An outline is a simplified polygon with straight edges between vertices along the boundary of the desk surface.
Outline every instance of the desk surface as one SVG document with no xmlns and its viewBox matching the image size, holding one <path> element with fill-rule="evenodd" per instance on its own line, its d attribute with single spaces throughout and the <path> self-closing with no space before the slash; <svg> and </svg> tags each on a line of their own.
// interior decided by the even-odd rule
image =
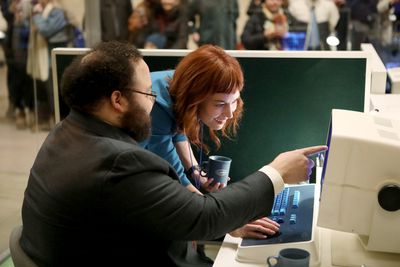
<svg viewBox="0 0 400 267">
<path fill-rule="evenodd" d="M 235 256 L 236 258 L 236 251 L 239 244 L 242 238 L 235 238 L 228 234 L 225 237 L 220 249 L 214 262 L 213 267 L 223 267 L 227 266 L 234 267 L 265 267 L 267 264 L 249 263 L 245 263 L 236 261 Z M 321 248 L 323 252 L 322 255 L 327 255 L 330 250 L 330 242 L 323 242 Z M 327 229 L 321 229 L 321 235 L 324 235 L 326 237 L 330 237 L 330 231 Z M 332 266 L 329 260 L 329 265 L 325 259 L 321 258 L 321 266 L 328 267 Z"/>
<path fill-rule="evenodd" d="M 381 253 L 373 252 L 366 252 L 360 248 L 358 238 L 355 234 L 340 232 L 324 228 L 320 228 L 321 240 L 321 256 L 320 254 L 321 267 L 345 266 L 348 264 L 340 264 L 340 262 L 352 261 L 351 266 L 361 266 L 363 265 L 369 267 L 399 267 L 400 259 L 400 254 Z M 241 240 L 242 239 L 233 237 L 228 234 L 225 237 L 214 263 L 213 267 L 265 267 L 267 264 L 247 263 L 243 263 L 235 260 L 237 247 Z M 339 251 L 335 252 L 336 259 L 336 263 L 332 264 L 332 255 L 331 251 L 333 246 L 337 247 Z"/>
</svg>

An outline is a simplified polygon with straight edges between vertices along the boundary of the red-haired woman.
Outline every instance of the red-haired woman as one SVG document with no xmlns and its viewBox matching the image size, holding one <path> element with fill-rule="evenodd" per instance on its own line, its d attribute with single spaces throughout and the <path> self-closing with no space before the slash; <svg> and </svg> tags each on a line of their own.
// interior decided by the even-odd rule
<svg viewBox="0 0 400 267">
<path fill-rule="evenodd" d="M 200 193 L 200 186 L 207 191 L 212 192 L 222 188 L 225 184 L 215 183 L 214 187 L 210 186 L 212 179 L 200 179 L 198 168 L 198 163 L 191 148 L 191 143 L 200 148 L 200 162 L 201 160 L 202 150 L 208 151 L 208 147 L 203 141 L 203 129 L 205 125 L 208 129 L 209 138 L 216 146 L 220 147 L 220 140 L 217 134 L 219 130 L 221 137 L 231 137 L 235 135 L 243 109 L 243 102 L 240 95 L 244 85 L 243 73 L 239 62 L 233 57 L 227 54 L 222 48 L 211 45 L 204 45 L 190 53 L 181 60 L 174 71 L 163 71 L 151 73 L 152 81 L 152 89 L 157 95 L 156 101 L 151 112 L 152 122 L 152 137 L 141 145 L 145 147 L 170 162 L 178 174 L 182 185 L 187 187 L 190 191 Z M 233 232 L 234 236 L 243 236 L 255 238 L 266 238 L 267 234 L 273 234 L 279 230 L 279 224 L 267 218 L 262 218 L 247 225 Z M 189 177 L 195 181 L 196 187 L 190 182 Z"/>
</svg>

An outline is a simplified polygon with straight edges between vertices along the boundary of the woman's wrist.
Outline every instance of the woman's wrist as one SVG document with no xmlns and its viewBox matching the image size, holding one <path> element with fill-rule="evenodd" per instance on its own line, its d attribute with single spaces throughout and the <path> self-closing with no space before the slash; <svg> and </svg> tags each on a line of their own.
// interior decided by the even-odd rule
<svg viewBox="0 0 400 267">
<path fill-rule="evenodd" d="M 189 177 L 193 177 L 192 176 L 195 171 L 200 171 L 199 165 L 194 165 L 189 168 L 190 169 L 185 170 L 185 174 Z"/>
</svg>

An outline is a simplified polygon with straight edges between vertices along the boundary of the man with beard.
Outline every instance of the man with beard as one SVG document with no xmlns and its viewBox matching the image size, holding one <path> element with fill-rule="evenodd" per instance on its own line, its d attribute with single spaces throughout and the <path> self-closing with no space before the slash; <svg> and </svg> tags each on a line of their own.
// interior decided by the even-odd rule
<svg viewBox="0 0 400 267">
<path fill-rule="evenodd" d="M 250 221 L 264 216 L 270 212 L 275 194 L 279 193 L 285 183 L 297 183 L 306 179 L 312 166 L 307 156 L 327 148 L 323 146 L 300 149 L 280 154 L 273 162 L 238 182 L 220 191 L 203 196 L 189 191 L 178 182 L 178 177 L 172 167 L 163 159 L 136 144 L 150 135 L 150 113 L 156 96 L 151 90 L 151 81 L 148 67 L 138 50 L 129 45 L 113 41 L 99 44 L 85 55 L 76 59 L 64 72 L 62 94 L 72 112 L 52 130 L 43 144 L 31 170 L 22 209 L 23 230 L 20 242 L 22 248 L 38 266 L 144 266 L 137 262 L 147 261 L 148 266 L 203 266 L 195 263 L 197 255 L 175 255 L 174 250 L 178 244 L 189 240 L 214 239 Z M 181 261 L 182 256 L 194 258 L 190 265 Z M 144 258 L 150 253 L 152 257 Z"/>
</svg>

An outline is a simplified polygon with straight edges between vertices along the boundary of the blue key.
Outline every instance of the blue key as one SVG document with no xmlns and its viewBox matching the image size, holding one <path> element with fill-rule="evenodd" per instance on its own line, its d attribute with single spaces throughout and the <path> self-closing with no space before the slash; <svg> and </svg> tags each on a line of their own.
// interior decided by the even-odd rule
<svg viewBox="0 0 400 267">
<path fill-rule="evenodd" d="M 298 208 L 300 199 L 300 191 L 295 191 L 293 197 L 292 209 L 293 208 Z"/>
<path fill-rule="evenodd" d="M 290 224 L 296 224 L 297 218 L 296 214 L 291 214 L 290 219 Z"/>
</svg>

